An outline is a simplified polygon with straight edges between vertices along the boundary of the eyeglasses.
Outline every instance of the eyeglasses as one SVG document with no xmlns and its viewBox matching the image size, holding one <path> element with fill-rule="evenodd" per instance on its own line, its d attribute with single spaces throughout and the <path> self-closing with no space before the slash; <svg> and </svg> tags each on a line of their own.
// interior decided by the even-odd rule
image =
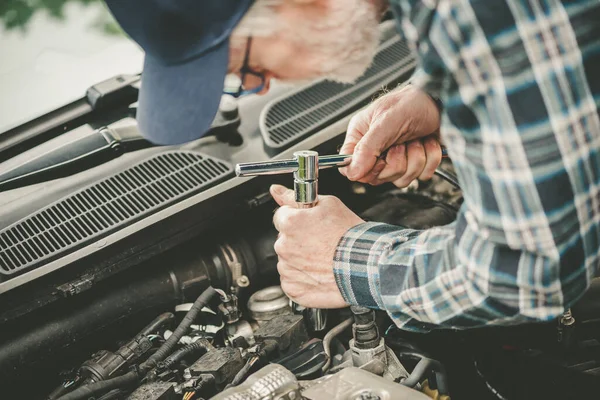
<svg viewBox="0 0 600 400">
<path fill-rule="evenodd" d="M 239 86 L 235 89 L 225 88 L 223 92 L 225 94 L 230 95 L 236 98 L 243 96 L 260 92 L 265 86 L 266 80 L 263 74 L 252 70 L 248 64 L 252 39 L 252 37 L 248 37 L 244 60 L 243 64 L 240 70 L 240 81 Z M 250 89 L 244 88 L 244 83 L 248 75 L 254 76 L 260 79 L 260 84 L 254 88 Z"/>
</svg>

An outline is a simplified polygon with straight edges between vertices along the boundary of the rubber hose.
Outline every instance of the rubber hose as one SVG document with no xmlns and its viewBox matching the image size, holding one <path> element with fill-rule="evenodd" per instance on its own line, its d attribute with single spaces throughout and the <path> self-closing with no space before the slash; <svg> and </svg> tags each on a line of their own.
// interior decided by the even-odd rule
<svg viewBox="0 0 600 400">
<path fill-rule="evenodd" d="M 160 315 L 156 318 L 139 333 L 138 336 L 146 336 L 158 330 L 162 326 L 168 322 L 172 321 L 175 317 L 173 313 L 167 312 Z"/>
<path fill-rule="evenodd" d="M 350 327 L 354 321 L 354 317 L 349 317 L 331 329 L 325 336 L 323 340 L 323 347 L 327 357 L 327 360 L 325 364 L 322 368 L 323 372 L 327 371 L 331 363 L 331 342 L 336 336 L 340 334 L 346 329 Z"/>
<path fill-rule="evenodd" d="M 449 392 L 447 381 L 447 376 L 445 368 L 443 364 L 437 360 L 429 358 L 428 356 L 422 353 L 418 352 L 398 352 L 397 354 L 400 358 L 407 357 L 420 360 L 427 359 L 431 362 L 430 368 L 436 372 L 436 377 L 438 390 L 440 394 L 448 394 Z"/>
<path fill-rule="evenodd" d="M 436 379 L 436 383 L 438 392 L 442 395 L 449 395 L 449 390 L 446 376 L 445 371 L 436 371 L 435 375 Z"/>
<path fill-rule="evenodd" d="M 432 364 L 432 360 L 426 358 L 422 358 L 417 364 L 410 375 L 406 379 L 400 383 L 405 386 L 413 388 L 420 382 L 425 374 L 430 368 Z"/>
<path fill-rule="evenodd" d="M 217 292 L 210 285 L 197 299 L 173 333 L 149 359 L 139 366 L 137 370 L 130 371 L 124 375 L 117 377 L 83 386 L 62 397 L 58 400 L 83 400 L 89 397 L 107 392 L 113 389 L 125 387 L 131 384 L 138 382 L 153 368 L 170 354 L 181 338 L 189 328 L 196 318 L 199 313 Z"/>
</svg>

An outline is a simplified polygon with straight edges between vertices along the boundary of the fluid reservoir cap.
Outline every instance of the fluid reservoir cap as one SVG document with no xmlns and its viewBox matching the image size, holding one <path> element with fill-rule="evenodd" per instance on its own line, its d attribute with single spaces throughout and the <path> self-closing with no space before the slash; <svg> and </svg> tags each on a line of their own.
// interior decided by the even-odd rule
<svg viewBox="0 0 600 400">
<path fill-rule="evenodd" d="M 254 293 L 250 298 L 247 305 L 251 318 L 257 321 L 264 321 L 269 320 L 279 315 L 292 314 L 292 311 L 290 307 L 290 301 L 283 291 L 280 286 L 272 286 L 260 290 Z"/>
</svg>

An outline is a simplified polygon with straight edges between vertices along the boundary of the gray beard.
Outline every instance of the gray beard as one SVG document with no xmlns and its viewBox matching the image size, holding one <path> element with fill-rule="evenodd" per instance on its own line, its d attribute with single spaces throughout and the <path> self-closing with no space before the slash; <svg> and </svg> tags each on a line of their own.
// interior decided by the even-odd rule
<svg viewBox="0 0 600 400">
<path fill-rule="evenodd" d="M 379 41 L 379 23 L 375 5 L 365 0 L 344 0 L 335 2 L 325 15 L 318 20 L 314 20 L 307 24 L 298 23 L 296 29 L 287 28 L 295 35 L 291 38 L 309 48 L 314 55 L 314 61 L 317 65 L 322 77 L 347 84 L 353 82 L 361 76 L 371 64 L 376 53 Z"/>
</svg>

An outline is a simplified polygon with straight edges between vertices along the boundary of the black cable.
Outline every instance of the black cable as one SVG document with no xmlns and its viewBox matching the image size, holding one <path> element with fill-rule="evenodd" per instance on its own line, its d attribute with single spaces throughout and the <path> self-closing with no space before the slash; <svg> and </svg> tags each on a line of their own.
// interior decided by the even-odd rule
<svg viewBox="0 0 600 400">
<path fill-rule="evenodd" d="M 434 172 L 434 173 L 454 186 L 458 189 L 461 189 L 460 185 L 456 176 L 449 172 L 440 168 L 437 168 Z"/>
<path fill-rule="evenodd" d="M 185 334 L 202 309 L 217 293 L 214 288 L 209 286 L 197 299 L 173 333 L 161 346 L 153 355 L 149 357 L 147 361 L 143 363 L 140 367 L 141 370 L 146 372 L 155 367 L 156 367 L 157 363 L 165 359 L 173 350 L 179 341 Z"/>
<path fill-rule="evenodd" d="M 274 340 L 266 340 L 263 344 L 262 348 L 257 352 L 255 356 L 249 358 L 244 366 L 235 376 L 231 382 L 231 383 L 225 386 L 224 390 L 237 385 L 241 382 L 255 363 L 261 360 L 265 359 L 270 355 L 274 353 L 278 348 L 278 343 Z"/>
<path fill-rule="evenodd" d="M 236 386 L 241 382 L 257 360 L 258 359 L 257 355 L 249 358 L 243 368 L 239 371 L 238 372 L 233 379 L 230 384 L 227 385 L 224 390 L 225 390 L 231 387 Z"/>
<path fill-rule="evenodd" d="M 115 389 L 125 388 L 138 382 L 140 378 L 137 371 L 130 371 L 124 375 L 82 386 L 74 391 L 59 398 L 59 400 L 84 400 Z"/>
<path fill-rule="evenodd" d="M 486 386 L 487 388 L 497 399 L 502 400 L 508 400 L 505 396 L 501 394 L 499 390 L 494 387 L 487 379 L 480 369 L 477 360 L 474 359 L 473 362 L 474 368 L 477 375 L 483 382 Z"/>
<path fill-rule="evenodd" d="M 254 357 L 253 357 L 248 360 L 243 368 L 238 372 L 234 378 L 231 383 L 232 386 L 238 385 L 241 382 L 252 367 L 258 358 Z"/>
<path fill-rule="evenodd" d="M 138 382 L 152 369 L 156 367 L 159 362 L 164 360 L 173 350 L 181 338 L 189 328 L 196 318 L 202 309 L 217 293 L 210 285 L 197 299 L 173 333 L 161 346 L 156 352 L 137 368 L 121 376 L 83 386 L 68 394 L 59 398 L 59 400 L 83 400 L 93 396 L 107 392 L 113 389 L 123 388 Z"/>
<path fill-rule="evenodd" d="M 421 352 L 415 351 L 396 351 L 396 353 L 400 358 L 407 357 L 412 358 L 418 360 L 425 358 L 433 359 L 426 354 Z"/>
<path fill-rule="evenodd" d="M 102 396 L 103 397 L 98 398 L 98 400 L 113 400 L 121 398 L 122 395 L 123 397 L 123 391 L 119 389 L 114 389 L 107 393 Z"/>
<path fill-rule="evenodd" d="M 185 346 L 181 348 L 172 354 L 168 357 L 162 362 L 158 364 L 158 368 L 162 370 L 168 369 L 183 359 L 187 356 L 200 350 L 204 350 L 204 354 L 208 351 L 210 344 L 206 341 L 200 338 L 200 340 Z"/>
</svg>

